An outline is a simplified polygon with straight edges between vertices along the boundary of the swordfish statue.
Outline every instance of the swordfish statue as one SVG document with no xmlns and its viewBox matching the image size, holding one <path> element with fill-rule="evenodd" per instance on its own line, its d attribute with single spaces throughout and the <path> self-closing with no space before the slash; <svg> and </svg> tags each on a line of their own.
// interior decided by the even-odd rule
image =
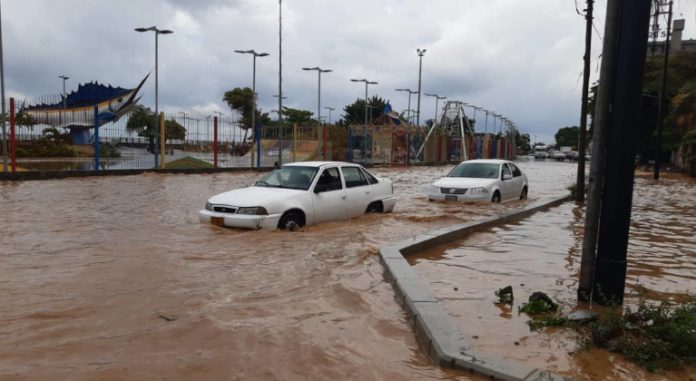
<svg viewBox="0 0 696 381">
<path fill-rule="evenodd" d="M 141 80 L 137 87 L 130 89 L 108 86 L 95 82 L 80 84 L 77 91 L 72 92 L 66 96 L 61 96 L 59 102 L 51 103 L 44 103 L 23 107 L 21 111 L 32 117 L 37 123 L 57 127 L 68 128 L 74 144 L 87 144 L 90 137 L 89 131 L 96 125 L 101 126 L 108 123 L 117 121 L 131 109 L 141 98 L 137 95 L 150 74 Z M 95 121 L 94 107 L 97 106 L 97 120 Z"/>
</svg>

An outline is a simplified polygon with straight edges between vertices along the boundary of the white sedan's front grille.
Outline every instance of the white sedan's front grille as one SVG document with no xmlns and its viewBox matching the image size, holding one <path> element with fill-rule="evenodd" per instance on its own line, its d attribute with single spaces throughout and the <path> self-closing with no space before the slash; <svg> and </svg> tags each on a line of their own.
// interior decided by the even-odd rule
<svg viewBox="0 0 696 381">
<path fill-rule="evenodd" d="M 216 205 L 214 206 L 213 207 L 213 211 L 223 213 L 227 213 L 232 214 L 236 213 L 237 209 L 238 208 L 226 206 L 220 206 Z"/>
<path fill-rule="evenodd" d="M 441 194 L 453 194 L 462 195 L 466 193 L 467 192 L 467 188 L 455 188 L 445 187 L 441 187 L 440 190 Z"/>
</svg>

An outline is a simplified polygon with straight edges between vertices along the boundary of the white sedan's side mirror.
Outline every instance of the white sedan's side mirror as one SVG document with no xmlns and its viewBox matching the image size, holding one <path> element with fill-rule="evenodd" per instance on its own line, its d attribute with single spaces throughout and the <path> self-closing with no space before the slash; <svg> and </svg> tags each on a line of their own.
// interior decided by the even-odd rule
<svg viewBox="0 0 696 381">
<path fill-rule="evenodd" d="M 512 175 L 508 174 L 503 174 L 502 180 L 510 180 L 514 177 Z"/>
</svg>

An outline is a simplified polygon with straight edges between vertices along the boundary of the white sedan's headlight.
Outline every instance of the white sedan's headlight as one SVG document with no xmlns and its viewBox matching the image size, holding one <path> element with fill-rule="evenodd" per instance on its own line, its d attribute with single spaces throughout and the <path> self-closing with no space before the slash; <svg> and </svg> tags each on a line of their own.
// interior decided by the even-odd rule
<svg viewBox="0 0 696 381">
<path fill-rule="evenodd" d="M 488 189 L 484 187 L 476 187 L 478 188 L 473 188 L 469 189 L 469 193 L 474 194 L 483 194 L 488 193 Z"/>
<path fill-rule="evenodd" d="M 237 214 L 250 215 L 266 215 L 268 214 L 265 208 L 261 207 L 242 207 L 237 210 Z"/>
<path fill-rule="evenodd" d="M 213 208 L 211 203 L 210 202 L 206 202 L 205 206 L 205 210 L 212 211 L 213 211 Z"/>
<path fill-rule="evenodd" d="M 426 188 L 428 194 L 436 194 L 440 192 L 440 188 L 436 186 L 431 185 Z"/>
</svg>

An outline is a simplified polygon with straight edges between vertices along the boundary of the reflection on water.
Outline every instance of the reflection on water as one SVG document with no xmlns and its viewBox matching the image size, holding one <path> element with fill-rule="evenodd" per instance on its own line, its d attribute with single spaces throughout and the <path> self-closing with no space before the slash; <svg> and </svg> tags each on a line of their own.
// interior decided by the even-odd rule
<svg viewBox="0 0 696 381">
<path fill-rule="evenodd" d="M 686 380 L 696 376 L 696 370 L 686 370 L 665 375 L 647 373 L 617 356 L 601 350 L 582 351 L 576 333 L 571 330 L 548 329 L 543 332 L 530 332 L 526 323 L 529 317 L 516 311 L 534 291 L 544 291 L 570 311 L 575 307 L 582 243 L 584 211 L 571 202 L 548 211 L 538 213 L 527 219 L 472 235 L 466 240 L 444 246 L 410 259 L 421 276 L 430 281 L 432 289 L 445 308 L 467 333 L 477 336 L 473 344 L 481 350 L 501 354 L 508 358 L 559 371 L 577 379 L 638 380 Z M 639 176 L 636 182 L 630 239 L 626 305 L 636 307 L 641 296 L 650 300 L 681 300 L 696 290 L 696 238 L 692 232 L 696 222 L 696 182 L 692 179 L 664 179 L 657 184 Z M 494 305 L 494 291 L 508 285 L 513 285 L 515 301 L 512 307 Z"/>
<path fill-rule="evenodd" d="M 261 174 L 168 175 L 152 174 L 124 177 L 79 178 L 28 182 L 0 182 L 0 208 L 3 217 L 0 239 L 0 380 L 68 379 L 73 380 L 112 379 L 144 380 L 301 379 L 473 379 L 469 375 L 438 369 L 422 352 L 376 256 L 379 246 L 449 224 L 489 216 L 520 204 L 472 205 L 427 202 L 423 187 L 447 172 L 451 167 L 375 168 L 376 174 L 393 178 L 399 200 L 394 214 L 368 215 L 351 220 L 317 225 L 296 233 L 229 230 L 199 223 L 197 213 L 209 196 L 254 182 Z M 530 175 L 530 198 L 562 194 L 575 166 L 529 162 L 520 164 Z"/>
</svg>

